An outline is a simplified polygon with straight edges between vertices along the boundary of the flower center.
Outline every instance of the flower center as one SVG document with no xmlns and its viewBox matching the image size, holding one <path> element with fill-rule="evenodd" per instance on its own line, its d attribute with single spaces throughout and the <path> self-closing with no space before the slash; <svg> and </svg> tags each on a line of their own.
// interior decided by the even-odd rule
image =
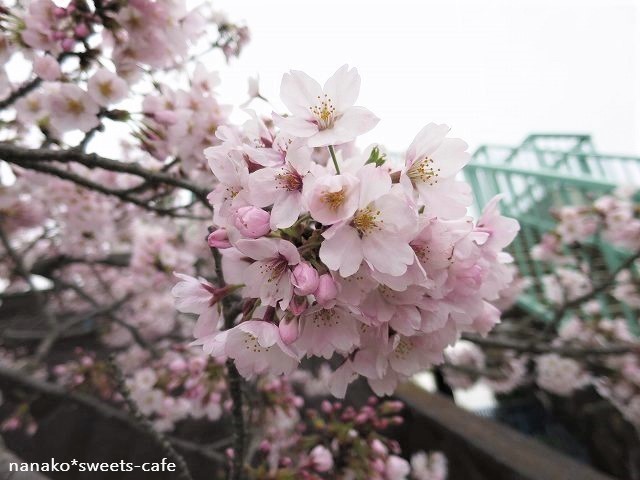
<svg viewBox="0 0 640 480">
<path fill-rule="evenodd" d="M 406 359 L 406 358 L 413 348 L 413 343 L 408 339 L 402 338 L 399 342 L 394 352 L 394 357 L 401 359 Z"/>
<path fill-rule="evenodd" d="M 266 282 L 270 283 L 279 279 L 283 275 L 286 270 L 288 266 L 288 261 L 283 257 L 279 257 L 266 262 L 262 263 L 260 270 L 263 275 L 268 277 Z"/>
<path fill-rule="evenodd" d="M 85 110 L 84 105 L 79 101 L 75 99 L 67 99 L 67 111 L 75 115 L 79 115 L 82 114 Z"/>
<path fill-rule="evenodd" d="M 324 93 L 324 99 L 318 96 L 318 104 L 308 108 L 316 118 L 321 131 L 322 130 L 332 127 L 335 120 L 336 110 L 332 103 L 331 99 Z"/>
<path fill-rule="evenodd" d="M 254 353 L 264 353 L 269 351 L 272 347 L 265 348 L 260 345 L 256 337 L 250 334 L 246 334 L 243 342 L 245 349 Z"/>
<path fill-rule="evenodd" d="M 421 262 L 427 261 L 429 259 L 430 253 L 430 248 L 428 244 L 422 243 L 420 244 L 410 244 L 416 255 Z"/>
<path fill-rule="evenodd" d="M 275 177 L 278 182 L 278 186 L 275 188 L 281 188 L 288 191 L 301 191 L 303 184 L 301 176 L 294 170 L 290 168 L 284 167 L 281 172 L 275 176 Z"/>
<path fill-rule="evenodd" d="M 113 94 L 114 93 L 113 88 L 110 81 L 104 81 L 106 82 L 101 82 L 97 85 L 101 95 L 106 98 L 110 98 Z"/>
<path fill-rule="evenodd" d="M 312 322 L 315 327 L 322 327 L 327 328 L 331 327 L 338 326 L 339 323 L 334 310 L 323 309 L 318 311 L 313 314 L 313 318 Z"/>
<path fill-rule="evenodd" d="M 366 208 L 358 210 L 355 215 L 352 222 L 353 226 L 362 234 L 368 234 L 375 230 L 379 230 L 382 222 L 379 218 L 381 212 L 379 210 L 375 210 L 370 206 L 366 207 Z"/>
<path fill-rule="evenodd" d="M 426 156 L 423 160 L 417 161 L 408 169 L 407 174 L 413 183 L 422 182 L 430 184 L 428 185 L 433 185 L 437 183 L 437 177 L 439 176 L 440 168 L 434 169 L 433 166 L 434 160 L 430 157 Z"/>
<path fill-rule="evenodd" d="M 342 206 L 346 198 L 346 193 L 345 195 L 344 189 L 336 192 L 325 192 L 322 197 L 322 201 L 328 206 L 328 208 L 335 212 Z"/>
<path fill-rule="evenodd" d="M 40 111 L 41 107 L 41 106 L 40 102 L 36 99 L 32 98 L 27 101 L 27 105 L 30 112 L 36 113 Z"/>
</svg>

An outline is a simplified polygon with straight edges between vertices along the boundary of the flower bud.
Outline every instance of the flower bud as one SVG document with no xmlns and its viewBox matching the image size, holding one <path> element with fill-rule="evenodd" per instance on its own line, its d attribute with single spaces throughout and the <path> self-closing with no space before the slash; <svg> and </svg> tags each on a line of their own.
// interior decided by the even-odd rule
<svg viewBox="0 0 640 480">
<path fill-rule="evenodd" d="M 289 305 L 289 310 L 293 315 L 298 316 L 305 312 L 308 306 L 308 302 L 306 297 L 294 296 L 291 301 Z"/>
<path fill-rule="evenodd" d="M 292 343 L 298 338 L 299 334 L 299 323 L 297 317 L 292 317 L 288 318 L 285 316 L 280 322 L 278 326 L 281 338 L 284 343 L 288 345 Z"/>
<path fill-rule="evenodd" d="M 61 43 L 61 45 L 62 49 L 66 52 L 72 51 L 75 45 L 75 41 L 71 38 L 64 38 Z"/>
<path fill-rule="evenodd" d="M 316 300 L 320 305 L 325 306 L 331 306 L 336 297 L 338 292 L 336 283 L 333 279 L 330 274 L 324 274 L 319 277 L 318 287 L 314 293 Z"/>
<path fill-rule="evenodd" d="M 77 37 L 82 39 L 88 36 L 90 32 L 89 28 L 86 24 L 82 23 L 75 27 L 74 32 Z"/>
<path fill-rule="evenodd" d="M 385 471 L 387 478 L 405 478 L 409 475 L 410 471 L 410 466 L 408 462 L 402 458 L 394 455 L 390 455 L 386 463 L 386 467 Z"/>
<path fill-rule="evenodd" d="M 381 456 L 385 456 L 388 454 L 388 450 L 386 446 L 378 439 L 373 439 L 370 446 L 371 446 L 372 451 Z"/>
<path fill-rule="evenodd" d="M 231 244 L 229 241 L 227 231 L 223 228 L 219 228 L 210 233 L 207 240 L 209 247 L 214 248 L 223 249 L 230 248 Z"/>
<path fill-rule="evenodd" d="M 332 455 L 330 451 L 325 447 L 321 445 L 315 446 L 310 453 L 310 456 L 313 467 L 317 472 L 327 472 L 333 468 L 334 463 Z"/>
<path fill-rule="evenodd" d="M 270 231 L 270 214 L 264 210 L 253 206 L 240 207 L 235 215 L 234 223 L 236 227 L 244 237 L 251 238 L 258 238 L 263 236 Z"/>
<path fill-rule="evenodd" d="M 268 441 L 264 440 L 262 440 L 259 446 L 260 451 L 265 453 L 269 453 L 271 450 L 271 445 Z"/>
<path fill-rule="evenodd" d="M 319 276 L 318 271 L 306 262 L 300 262 L 294 269 L 292 273 L 291 281 L 295 288 L 294 289 L 295 293 L 299 295 L 304 296 L 314 293 L 317 289 L 319 284 Z"/>
</svg>

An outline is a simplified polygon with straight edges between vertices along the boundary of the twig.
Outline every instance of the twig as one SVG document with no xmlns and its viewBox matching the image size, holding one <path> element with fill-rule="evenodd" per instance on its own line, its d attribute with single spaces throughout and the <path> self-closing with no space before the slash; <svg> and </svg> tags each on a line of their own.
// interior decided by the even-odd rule
<svg viewBox="0 0 640 480">
<path fill-rule="evenodd" d="M 130 299 L 132 295 L 128 295 L 121 299 L 116 301 L 112 304 L 105 307 L 96 306 L 95 310 L 85 315 L 76 315 L 65 322 L 60 324 L 56 324 L 41 341 L 36 350 L 33 360 L 35 364 L 39 364 L 47 355 L 55 344 L 64 334 L 68 330 L 78 323 L 100 315 L 109 315 Z"/>
<path fill-rule="evenodd" d="M 14 250 L 8 237 L 0 222 L 0 241 L 14 264 L 17 272 L 24 280 L 33 294 L 37 303 L 39 311 L 44 316 L 48 326 L 53 329 L 56 328 L 56 321 L 52 314 L 45 308 L 46 301 L 44 296 L 40 290 L 34 285 L 29 272 L 19 254 Z"/>
<path fill-rule="evenodd" d="M 128 194 L 126 190 L 121 190 L 108 188 L 103 185 L 81 176 L 73 172 L 65 170 L 40 162 L 32 162 L 19 160 L 15 160 L 13 163 L 27 169 L 29 169 L 56 176 L 64 180 L 70 181 L 85 188 L 96 191 L 103 194 L 118 197 L 121 201 L 131 203 L 145 209 L 161 215 L 165 215 L 180 218 L 192 218 L 200 219 L 200 217 L 195 217 L 192 215 L 174 213 L 180 207 L 166 209 L 153 206 L 146 202 Z"/>
<path fill-rule="evenodd" d="M 90 409 L 104 418 L 113 419 L 122 423 L 134 430 L 141 433 L 148 433 L 124 411 L 94 397 L 83 393 L 69 391 L 55 384 L 36 379 L 19 371 L 0 365 L 0 382 L 9 383 L 21 388 L 61 400 L 66 403 L 71 402 Z M 195 443 L 189 441 L 168 436 L 168 440 L 183 451 L 197 454 L 213 462 L 220 463 L 225 461 L 224 455 Z"/>
<path fill-rule="evenodd" d="M 106 158 L 93 153 L 89 154 L 72 149 L 62 150 L 40 149 L 33 149 L 25 148 L 4 142 L 0 142 L 0 158 L 10 163 L 40 163 L 45 162 L 78 163 L 90 168 L 101 168 L 105 170 L 129 174 L 143 178 L 153 183 L 170 185 L 190 191 L 195 194 L 204 205 L 210 208 L 207 198 L 208 189 L 192 184 L 188 181 L 178 178 L 164 172 L 146 169 L 136 163 L 127 163 Z"/>
<path fill-rule="evenodd" d="M 599 355 L 621 355 L 629 353 L 638 352 L 639 347 L 634 345 L 626 344 L 611 345 L 604 347 L 578 348 L 573 347 L 557 346 L 546 344 L 537 344 L 528 342 L 492 337 L 484 338 L 476 335 L 466 334 L 462 334 L 463 339 L 485 347 L 501 349 L 507 349 L 525 353 L 543 354 L 544 353 L 555 353 L 562 356 L 569 357 L 583 357 Z"/>
<path fill-rule="evenodd" d="M 562 320 L 568 310 L 579 306 L 592 299 L 599 294 L 604 292 L 613 286 L 616 277 L 624 270 L 630 267 L 636 260 L 640 259 L 640 250 L 628 258 L 603 281 L 595 288 L 583 295 L 564 303 L 556 312 L 554 316 L 545 328 L 545 333 L 556 327 Z"/>
<path fill-rule="evenodd" d="M 38 77 L 36 77 L 21 86 L 4 99 L 0 101 L 0 110 L 7 108 L 13 104 L 16 101 L 29 93 L 39 86 L 43 81 Z"/>
<path fill-rule="evenodd" d="M 140 424 L 143 430 L 154 440 L 158 447 L 162 449 L 164 453 L 176 463 L 178 470 L 178 478 L 182 480 L 193 480 L 185 460 L 173 447 L 169 441 L 164 435 L 154 428 L 150 421 L 140 411 L 136 403 L 131 397 L 130 392 L 125 383 L 123 374 L 111 356 L 110 364 L 113 371 L 117 386 L 118 391 L 120 392 L 136 422 Z"/>
<path fill-rule="evenodd" d="M 61 254 L 39 260 L 34 263 L 31 269 L 33 274 L 49 277 L 55 271 L 70 265 L 79 263 L 89 265 L 103 265 L 112 267 L 121 268 L 129 266 L 131 254 L 122 252 L 124 253 L 114 253 L 102 258 L 95 259 L 79 257 L 65 254 Z"/>
<path fill-rule="evenodd" d="M 106 316 L 113 322 L 128 330 L 134 340 L 139 346 L 148 351 L 155 358 L 159 357 L 159 353 L 156 347 L 145 339 L 136 328 L 114 315 L 112 311 L 107 311 Z M 99 304 L 96 300 L 76 284 L 63 281 L 57 278 L 52 278 L 52 279 L 56 285 L 64 288 L 68 288 L 73 290 L 88 303 L 94 307 L 98 308 Z"/>
<path fill-rule="evenodd" d="M 479 369 L 471 366 L 465 365 L 457 365 L 450 363 L 446 363 L 441 367 L 444 369 L 450 369 L 462 373 L 476 377 L 484 377 L 497 380 L 506 378 L 505 377 L 504 373 L 496 370 L 490 369 Z"/>
<path fill-rule="evenodd" d="M 242 480 L 244 477 L 244 459 L 246 444 L 246 434 L 243 411 L 242 379 L 232 359 L 227 359 L 226 363 L 227 369 L 227 380 L 231 399 L 233 403 L 232 408 L 232 421 L 234 434 L 233 439 L 233 450 L 234 454 L 229 475 L 229 480 Z M 215 261 L 216 277 L 216 282 L 219 288 L 224 288 L 226 284 L 222 267 L 222 259 L 220 253 L 217 248 L 212 248 L 211 251 Z M 232 307 L 230 298 L 226 296 L 222 300 L 224 316 L 225 321 L 224 326 L 225 330 L 232 328 L 236 315 Z"/>
</svg>

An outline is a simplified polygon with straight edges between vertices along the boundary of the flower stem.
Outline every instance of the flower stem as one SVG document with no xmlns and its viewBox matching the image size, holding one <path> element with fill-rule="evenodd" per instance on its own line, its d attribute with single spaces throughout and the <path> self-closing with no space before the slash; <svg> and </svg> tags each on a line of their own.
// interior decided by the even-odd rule
<svg viewBox="0 0 640 480">
<path fill-rule="evenodd" d="M 226 363 L 227 371 L 227 380 L 230 396 L 232 400 L 233 449 L 233 457 L 229 474 L 229 480 L 242 480 L 245 478 L 244 473 L 244 461 L 246 437 L 246 431 L 243 413 L 243 399 L 242 386 L 243 380 L 236 367 L 232 359 L 227 359 Z M 227 295 L 221 301 L 223 306 L 224 316 L 224 329 L 227 330 L 233 327 L 235 316 L 232 309 L 231 300 Z M 222 267 L 222 258 L 217 248 L 210 248 L 215 261 L 216 275 L 216 280 L 219 288 L 224 288 L 226 285 L 224 278 Z"/>
<path fill-rule="evenodd" d="M 340 170 L 338 164 L 336 156 L 334 149 L 332 145 L 329 145 L 328 148 L 332 158 L 336 171 L 337 174 L 340 174 Z"/>
</svg>

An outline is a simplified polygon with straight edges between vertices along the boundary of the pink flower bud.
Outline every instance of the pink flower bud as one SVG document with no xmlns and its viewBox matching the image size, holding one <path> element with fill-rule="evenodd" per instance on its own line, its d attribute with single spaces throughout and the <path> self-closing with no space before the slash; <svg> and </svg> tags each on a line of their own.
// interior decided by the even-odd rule
<svg viewBox="0 0 640 480">
<path fill-rule="evenodd" d="M 11 417 L 4 422 L 1 427 L 2 431 L 8 431 L 17 430 L 21 425 L 21 421 L 16 417 Z"/>
<path fill-rule="evenodd" d="M 325 447 L 321 445 L 315 446 L 310 453 L 310 456 L 313 467 L 317 472 L 327 472 L 333 468 L 334 462 L 333 458 L 330 451 Z"/>
<path fill-rule="evenodd" d="M 174 360 L 170 362 L 169 367 L 169 369 L 173 372 L 179 373 L 184 371 L 187 369 L 187 365 L 184 359 L 182 358 L 175 358 Z"/>
<path fill-rule="evenodd" d="M 291 344 L 298 338 L 299 334 L 299 325 L 297 317 L 292 317 L 288 319 L 285 316 L 280 322 L 278 327 L 282 341 L 287 345 Z"/>
<path fill-rule="evenodd" d="M 378 458 L 373 461 L 371 465 L 374 471 L 375 471 L 381 474 L 385 472 L 385 468 L 386 468 L 385 464 L 382 460 Z"/>
<path fill-rule="evenodd" d="M 378 439 L 374 439 L 371 443 L 371 447 L 372 451 L 381 456 L 383 456 L 387 455 L 388 451 L 387 447 Z"/>
<path fill-rule="evenodd" d="M 227 232 L 225 228 L 221 228 L 215 230 L 209 235 L 207 239 L 209 247 L 213 248 L 224 249 L 232 247 L 229 241 Z"/>
<path fill-rule="evenodd" d="M 236 213 L 234 223 L 236 227 L 244 237 L 251 238 L 258 238 L 263 236 L 270 231 L 270 214 L 264 210 L 253 206 L 240 207 Z"/>
<path fill-rule="evenodd" d="M 329 273 L 320 275 L 317 289 L 314 293 L 316 300 L 320 305 L 325 306 L 331 306 L 337 295 L 338 291 L 336 282 L 333 279 Z"/>
<path fill-rule="evenodd" d="M 64 38 L 61 43 L 61 48 L 65 51 L 67 52 L 72 51 L 75 45 L 75 40 L 71 38 Z"/>
<path fill-rule="evenodd" d="M 53 11 L 55 17 L 60 18 L 62 18 L 67 15 L 67 10 L 61 7 L 55 7 Z"/>
<path fill-rule="evenodd" d="M 385 471 L 387 478 L 405 478 L 409 475 L 410 471 L 410 466 L 408 462 L 402 458 L 391 454 L 387 460 L 386 467 Z"/>
<path fill-rule="evenodd" d="M 289 305 L 289 310 L 294 316 L 299 316 L 307 310 L 308 304 L 306 297 L 300 297 L 294 296 L 291 301 Z"/>
<path fill-rule="evenodd" d="M 295 288 L 294 290 L 296 294 L 304 296 L 314 293 L 317 289 L 319 284 L 319 275 L 316 269 L 307 263 L 305 262 L 300 262 L 294 269 L 292 273 L 291 281 Z"/>
<path fill-rule="evenodd" d="M 86 24 L 82 23 L 75 27 L 74 32 L 77 37 L 82 39 L 88 36 L 90 32 L 89 28 Z"/>
<path fill-rule="evenodd" d="M 269 453 L 271 450 L 271 444 L 266 440 L 262 440 L 259 446 L 260 451 L 261 451 L 265 453 Z"/>
</svg>

